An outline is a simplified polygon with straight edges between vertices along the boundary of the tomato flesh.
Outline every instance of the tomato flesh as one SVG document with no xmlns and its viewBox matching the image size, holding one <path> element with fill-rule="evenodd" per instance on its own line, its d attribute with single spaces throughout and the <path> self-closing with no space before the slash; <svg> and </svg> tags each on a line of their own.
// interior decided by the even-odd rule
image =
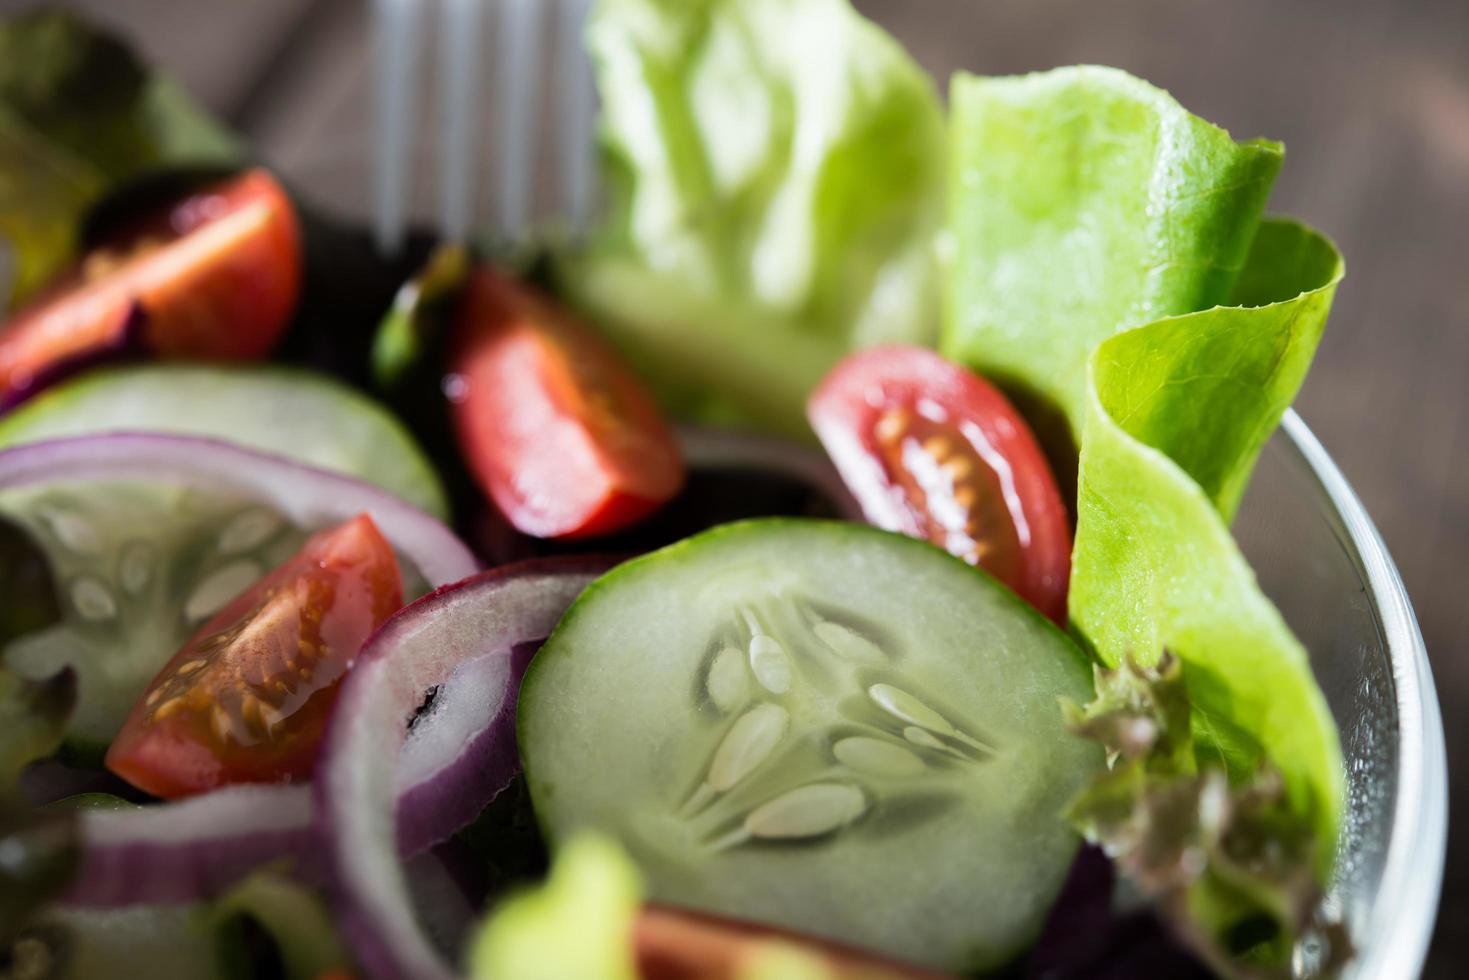
<svg viewBox="0 0 1469 980">
<path fill-rule="evenodd" d="M 1070 521 L 1052 473 L 1031 431 L 1003 395 L 981 378 L 926 349 L 890 345 L 856 353 L 838 364 L 813 394 L 808 407 L 810 421 L 872 524 L 930 541 L 970 563 L 984 568 L 1054 621 L 1064 624 L 1071 549 Z"/>
<path fill-rule="evenodd" d="M 574 538 L 610 533 L 634 523 L 672 498 L 684 483 L 684 468 L 676 441 L 649 393 L 603 341 L 544 295 L 492 269 L 482 266 L 470 277 L 456 317 L 450 373 L 444 387 L 452 403 L 460 446 L 478 484 L 519 531 L 541 538 Z"/>
<path fill-rule="evenodd" d="M 394 551 L 366 514 L 310 537 L 297 554 L 228 603 L 196 632 L 153 680 L 108 750 L 106 767 L 142 790 L 166 798 L 188 795 L 235 783 L 285 781 L 309 776 L 342 679 L 365 639 L 403 603 L 402 583 Z"/>
<path fill-rule="evenodd" d="M 765 927 L 650 904 L 639 914 L 634 933 L 635 953 L 639 975 L 645 980 L 734 980 L 749 975 L 759 961 L 759 957 L 776 945 L 784 945 L 807 955 L 826 969 L 831 980 L 942 980 L 946 974 L 873 956 L 850 948 Z"/>
<path fill-rule="evenodd" d="M 282 187 L 265 171 L 256 170 L 198 191 L 141 221 L 126 234 L 91 251 L 74 271 L 0 326 L 0 407 L 8 406 L 76 368 L 98 359 L 129 354 L 208 360 L 246 360 L 265 356 L 280 336 L 292 313 L 301 289 L 301 239 L 294 210 Z"/>
</svg>

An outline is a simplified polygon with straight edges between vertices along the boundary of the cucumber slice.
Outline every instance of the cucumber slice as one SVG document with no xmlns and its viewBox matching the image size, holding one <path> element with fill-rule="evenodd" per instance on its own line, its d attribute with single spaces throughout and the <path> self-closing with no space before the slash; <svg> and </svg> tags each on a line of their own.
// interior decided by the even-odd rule
<svg viewBox="0 0 1469 980">
<path fill-rule="evenodd" d="M 792 519 L 766 519 L 726 525 L 620 566 L 593 584 L 573 606 L 530 666 L 519 699 L 519 746 L 538 819 L 554 844 L 588 828 L 618 837 L 647 875 L 654 899 L 816 934 L 948 970 L 991 968 L 1020 951 L 1038 932 L 1074 855 L 1078 841 L 1059 816 L 1062 806 L 1103 763 L 1097 748 L 1065 732 L 1056 698 L 1089 699 L 1090 671 L 1080 652 L 1059 630 L 983 573 L 925 543 L 859 525 Z"/>
<path fill-rule="evenodd" d="M 153 431 L 218 438 L 351 475 L 381 487 L 442 520 L 448 513 L 447 497 L 431 463 L 406 429 L 382 406 L 348 386 L 309 371 L 277 366 L 230 367 L 181 364 L 159 364 L 99 370 L 44 392 L 0 420 L 0 449 L 46 439 L 111 431 Z"/>
<path fill-rule="evenodd" d="M 49 441 L 0 453 L 0 517 L 18 527 L 44 557 L 58 600 L 59 619 L 46 627 L 0 643 L 0 656 L 10 668 L 30 679 L 49 677 L 68 664 L 75 669 L 79 695 L 64 747 L 88 761 L 107 745 L 151 677 L 198 627 L 236 595 L 296 551 L 308 533 L 368 511 L 397 551 L 406 598 L 473 573 L 478 563 L 445 526 L 386 491 L 351 478 L 218 441 L 178 435 L 112 434 Z"/>
<path fill-rule="evenodd" d="M 3 647 L 4 663 L 23 676 L 40 679 L 69 664 L 77 673 L 78 702 L 67 733 L 66 747 L 73 757 L 88 760 L 103 753 L 141 692 L 164 663 L 205 620 L 246 587 L 294 554 L 308 533 L 266 506 L 219 492 L 131 481 L 55 484 L 0 492 L 0 512 L 28 532 L 48 557 L 62 613 L 56 624 L 20 636 Z"/>
</svg>

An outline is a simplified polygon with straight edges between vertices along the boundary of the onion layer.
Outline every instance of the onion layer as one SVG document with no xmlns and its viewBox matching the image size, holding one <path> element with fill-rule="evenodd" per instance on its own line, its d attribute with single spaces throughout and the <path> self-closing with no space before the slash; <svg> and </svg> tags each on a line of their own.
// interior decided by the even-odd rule
<svg viewBox="0 0 1469 980">
<path fill-rule="evenodd" d="M 383 489 L 347 476 L 219 440 L 191 436 L 126 432 L 56 439 L 24 445 L 0 452 L 0 489 L 71 480 L 138 480 L 217 489 L 250 498 L 274 509 L 301 528 L 312 529 L 339 523 L 366 511 L 402 558 L 406 558 L 431 586 L 440 586 L 470 576 L 480 566 L 468 548 L 443 524 Z"/>
<path fill-rule="evenodd" d="M 103 907 L 195 901 L 218 894 L 264 863 L 287 855 L 297 859 L 294 871 L 305 880 L 320 880 L 320 869 L 302 864 L 312 855 L 312 797 L 305 785 L 233 786 L 167 804 L 81 812 L 79 816 L 83 849 L 76 875 L 63 900 L 68 905 Z"/>
<path fill-rule="evenodd" d="M 519 765 L 513 728 L 520 664 L 514 650 L 547 637 L 569 605 L 608 564 L 604 559 L 569 558 L 528 562 L 487 572 L 421 599 L 395 616 L 367 643 L 344 684 L 322 754 L 315 783 L 319 837 L 336 895 L 339 925 L 366 970 L 377 977 L 422 980 L 453 977 L 454 972 L 418 924 L 397 843 L 419 837 L 410 826 L 399 830 L 396 801 L 401 795 L 400 772 L 434 770 L 439 784 L 502 788 Z M 426 716 L 432 745 L 458 744 L 460 711 L 476 712 L 473 751 L 462 752 L 447 766 L 420 767 L 417 750 L 409 751 L 410 724 L 428 692 L 436 690 L 435 701 L 445 699 L 440 718 L 432 704 Z M 458 697 L 452 691 L 457 679 L 473 678 L 478 695 Z"/>
</svg>

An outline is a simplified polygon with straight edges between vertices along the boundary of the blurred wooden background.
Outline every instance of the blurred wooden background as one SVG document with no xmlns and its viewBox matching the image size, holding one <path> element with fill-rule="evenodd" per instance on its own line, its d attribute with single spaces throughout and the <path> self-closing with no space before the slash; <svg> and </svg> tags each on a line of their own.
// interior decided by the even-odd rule
<svg viewBox="0 0 1469 980">
<path fill-rule="evenodd" d="M 1469 0 L 857 0 L 859 6 L 889 27 L 941 80 L 958 68 L 1006 74 L 1078 62 L 1117 64 L 1171 90 L 1187 107 L 1241 135 L 1284 139 L 1290 152 L 1271 204 L 1322 227 L 1340 243 L 1349 267 L 1321 352 L 1297 406 L 1357 488 L 1397 560 L 1418 610 L 1444 707 L 1453 780 L 1452 817 L 1469 815 L 1469 603 L 1463 592 L 1469 547 Z M 258 151 L 305 193 L 339 210 L 365 213 L 368 57 L 366 0 L 78 0 L 70 4 L 122 29 L 215 111 L 251 138 Z M 1469 976 L 1469 832 L 1451 839 L 1444 897 L 1428 977 Z M 25 0 L 0 0 L 4 11 L 33 5 Z"/>
</svg>

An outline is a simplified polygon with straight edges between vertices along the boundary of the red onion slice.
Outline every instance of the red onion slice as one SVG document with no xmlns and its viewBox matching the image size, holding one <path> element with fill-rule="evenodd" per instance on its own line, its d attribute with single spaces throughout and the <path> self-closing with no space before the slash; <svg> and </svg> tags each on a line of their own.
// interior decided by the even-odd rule
<svg viewBox="0 0 1469 980">
<path fill-rule="evenodd" d="M 316 884 L 326 878 L 315 841 L 315 804 L 310 784 L 269 786 L 233 786 L 175 802 L 115 810 L 84 810 L 80 814 L 84 852 L 64 902 L 71 906 L 100 907 L 197 901 L 217 894 L 265 862 L 290 858 L 295 876 Z M 431 707 L 414 725 L 397 765 L 397 817 L 399 854 L 405 859 L 418 856 L 472 822 L 519 768 L 513 739 L 505 740 L 494 721 L 495 710 L 522 674 L 533 648 L 516 648 L 510 657 L 492 654 L 462 663 L 442 686 Z"/>
<path fill-rule="evenodd" d="M 454 712 L 472 707 L 478 716 L 475 752 L 459 754 L 455 763 L 436 772 L 440 784 L 504 786 L 519 763 L 514 741 L 515 694 L 519 683 L 513 650 L 548 636 L 567 607 L 608 564 L 602 559 L 569 558 L 527 562 L 490 571 L 421 599 L 394 617 L 367 643 L 344 684 L 317 771 L 315 786 L 320 839 L 336 893 L 339 924 L 363 966 L 374 976 L 418 980 L 452 977 L 455 973 L 418 924 L 397 842 L 416 833 L 397 829 L 398 761 L 406 755 L 409 722 L 430 690 L 449 684 L 456 675 L 477 677 L 482 697 L 446 698 Z M 459 721 L 445 711 L 433 740 L 445 745 Z M 474 663 L 489 658 L 497 658 L 500 665 Z"/>
<path fill-rule="evenodd" d="M 684 425 L 676 430 L 680 446 L 689 469 L 713 469 L 764 470 L 784 475 L 816 489 L 829 500 L 844 519 L 866 523 L 862 509 L 825 453 L 816 448 L 777 438 L 743 431 Z"/>
<path fill-rule="evenodd" d="M 495 726 L 484 723 L 500 709 L 507 689 L 518 690 L 519 679 L 539 643 L 513 648 L 509 657 L 501 650 L 459 664 L 439 687 L 429 708 L 416 718 L 397 762 L 398 799 L 397 804 L 398 848 L 403 857 L 415 856 L 472 822 L 486 804 L 504 788 L 518 768 L 518 753 L 513 740 L 503 740 Z"/>
<path fill-rule="evenodd" d="M 74 906 L 111 907 L 139 903 L 188 902 L 217 894 L 255 868 L 273 859 L 290 858 L 294 875 L 315 884 L 325 879 L 319 849 L 315 845 L 315 805 L 309 784 L 228 787 L 193 798 L 132 809 L 83 811 L 80 816 L 85 851 L 64 902 Z M 513 692 L 535 647 L 523 645 L 504 653 L 483 655 L 456 667 L 439 689 L 430 708 L 415 722 L 396 767 L 398 850 L 404 859 L 421 854 L 469 824 L 504 787 L 519 766 L 513 738 L 505 739 L 496 712 Z"/>
<path fill-rule="evenodd" d="M 188 902 L 215 895 L 267 861 L 286 855 L 309 857 L 313 830 L 311 793 L 306 785 L 235 786 L 172 803 L 127 809 L 83 811 L 80 815 L 83 852 L 72 886 L 63 900 L 70 905 L 106 907 L 143 903 Z M 318 879 L 320 874 L 299 866 L 297 872 L 306 879 Z"/>
<path fill-rule="evenodd" d="M 57 439 L 25 445 L 0 452 L 0 489 L 57 481 L 134 479 L 215 488 L 245 496 L 271 507 L 300 527 L 313 529 L 344 521 L 365 510 L 402 558 L 406 558 L 432 587 L 460 580 L 480 567 L 472 554 L 449 529 L 430 516 L 384 490 L 339 473 L 314 468 L 277 456 L 209 438 L 151 433 L 114 433 Z"/>
<path fill-rule="evenodd" d="M 38 442 L 0 452 L 0 489 L 61 481 L 135 479 L 218 489 L 250 498 L 276 510 L 300 527 L 316 528 L 368 512 L 399 554 L 431 586 L 441 586 L 473 574 L 479 566 L 471 552 L 440 522 L 386 491 L 349 477 L 213 439 L 148 433 L 118 433 Z M 213 893 L 264 861 L 287 853 L 309 858 L 313 819 L 311 793 L 307 786 L 232 787 L 192 799 L 133 810 L 85 812 L 82 819 L 85 852 L 68 900 L 75 904 L 107 906 L 137 902 L 188 901 Z"/>
</svg>

